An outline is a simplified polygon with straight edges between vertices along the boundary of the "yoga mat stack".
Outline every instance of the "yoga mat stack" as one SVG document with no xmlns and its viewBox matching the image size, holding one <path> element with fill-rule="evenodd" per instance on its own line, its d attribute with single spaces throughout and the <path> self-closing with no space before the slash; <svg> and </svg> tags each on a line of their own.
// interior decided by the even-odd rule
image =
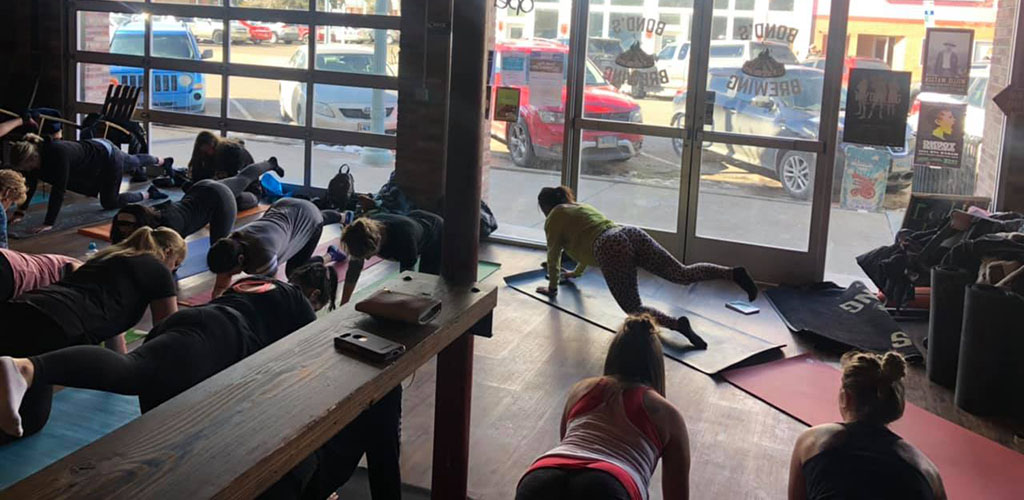
<svg viewBox="0 0 1024 500">
<path fill-rule="evenodd" d="M 965 295 L 966 288 L 973 280 L 973 276 L 965 270 L 947 266 L 932 267 L 931 276 L 932 291 L 931 295 L 926 368 L 929 380 L 945 387 L 952 388 L 956 385 L 957 366 L 959 358 Z"/>
<path fill-rule="evenodd" d="M 963 313 L 963 329 L 959 352 L 960 356 L 957 370 L 955 400 L 957 406 L 969 412 L 980 415 L 996 415 L 1024 418 L 1024 363 L 1020 360 L 1024 353 L 1024 297 L 1003 289 L 987 285 L 970 285 L 966 289 Z"/>
</svg>

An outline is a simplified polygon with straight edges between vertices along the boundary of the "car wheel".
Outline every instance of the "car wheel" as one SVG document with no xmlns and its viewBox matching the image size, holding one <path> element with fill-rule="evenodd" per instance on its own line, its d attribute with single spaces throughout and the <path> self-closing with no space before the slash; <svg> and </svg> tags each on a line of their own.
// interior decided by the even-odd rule
<svg viewBox="0 0 1024 500">
<path fill-rule="evenodd" d="M 213 43 L 220 44 L 224 43 L 223 42 L 223 33 L 220 31 L 214 31 L 212 35 L 212 39 Z"/>
<path fill-rule="evenodd" d="M 254 45 L 258 45 L 262 44 L 262 40 L 252 39 L 251 41 Z"/>
<path fill-rule="evenodd" d="M 272 33 L 270 38 L 269 41 L 270 44 L 277 44 L 279 40 L 277 35 L 275 34 L 277 33 Z"/>
<path fill-rule="evenodd" d="M 285 40 L 283 43 L 286 45 L 290 45 L 294 42 L 291 40 Z"/>
<path fill-rule="evenodd" d="M 671 140 L 673 149 L 680 158 L 683 155 L 684 141 L 682 137 L 673 137 Z M 678 113 L 673 116 L 671 123 L 672 126 L 681 129 L 683 128 L 685 120 L 685 115 L 682 113 Z"/>
<path fill-rule="evenodd" d="M 534 167 L 536 163 L 536 157 L 529 131 L 525 121 L 521 117 L 518 121 L 510 125 L 507 134 L 507 145 L 509 152 L 514 164 L 521 167 Z"/>
<path fill-rule="evenodd" d="M 805 200 L 810 199 L 813 190 L 815 165 L 813 157 L 807 153 L 788 151 L 783 156 L 778 165 L 778 175 L 784 189 L 789 196 L 796 199 Z"/>
</svg>

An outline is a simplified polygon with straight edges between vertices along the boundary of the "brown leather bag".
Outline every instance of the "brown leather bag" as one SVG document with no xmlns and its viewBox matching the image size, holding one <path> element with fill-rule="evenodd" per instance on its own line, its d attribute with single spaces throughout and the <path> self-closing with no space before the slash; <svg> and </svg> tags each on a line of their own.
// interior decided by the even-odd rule
<svg viewBox="0 0 1024 500">
<path fill-rule="evenodd" d="M 409 324 L 420 325 L 428 323 L 440 313 L 442 305 L 441 301 L 430 296 L 424 295 L 415 295 L 392 291 L 385 288 L 376 292 L 368 298 L 356 304 L 355 310 L 368 314 L 376 318 L 397 321 Z"/>
</svg>

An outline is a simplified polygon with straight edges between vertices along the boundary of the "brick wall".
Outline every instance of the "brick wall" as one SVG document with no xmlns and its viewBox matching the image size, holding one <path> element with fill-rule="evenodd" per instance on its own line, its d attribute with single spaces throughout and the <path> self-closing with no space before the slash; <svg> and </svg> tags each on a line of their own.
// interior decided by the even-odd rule
<svg viewBox="0 0 1024 500">
<path fill-rule="evenodd" d="M 994 38 L 989 82 L 986 94 L 984 135 L 980 153 L 975 191 L 976 195 L 990 197 L 994 195 L 1002 147 L 1003 125 L 1004 115 L 991 99 L 1008 85 L 1010 77 L 1010 67 L 1013 42 L 1013 34 L 1018 0 L 999 0 Z"/>
<path fill-rule="evenodd" d="M 0 52 L 3 56 L 3 63 L 0 67 L 0 107 L 17 112 L 23 111 L 29 100 L 37 77 L 39 77 L 39 85 L 34 104 L 64 108 L 66 103 L 64 96 L 65 69 L 63 65 L 64 30 L 61 0 L 35 0 L 31 1 L 0 1 Z"/>
</svg>

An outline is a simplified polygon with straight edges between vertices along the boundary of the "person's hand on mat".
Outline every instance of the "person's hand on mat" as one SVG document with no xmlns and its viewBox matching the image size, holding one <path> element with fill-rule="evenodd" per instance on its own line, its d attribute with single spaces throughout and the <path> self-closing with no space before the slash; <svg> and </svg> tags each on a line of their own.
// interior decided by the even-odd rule
<svg viewBox="0 0 1024 500">
<path fill-rule="evenodd" d="M 49 225 L 40 225 L 29 230 L 30 233 L 35 234 L 40 234 L 49 231 L 53 229 L 53 226 Z"/>
<path fill-rule="evenodd" d="M 25 212 L 20 210 L 16 210 L 9 221 L 11 225 L 19 223 L 23 220 L 25 216 Z"/>
<path fill-rule="evenodd" d="M 558 291 L 557 288 L 551 289 L 548 287 L 537 287 L 536 292 L 551 297 L 556 296 Z"/>
</svg>

